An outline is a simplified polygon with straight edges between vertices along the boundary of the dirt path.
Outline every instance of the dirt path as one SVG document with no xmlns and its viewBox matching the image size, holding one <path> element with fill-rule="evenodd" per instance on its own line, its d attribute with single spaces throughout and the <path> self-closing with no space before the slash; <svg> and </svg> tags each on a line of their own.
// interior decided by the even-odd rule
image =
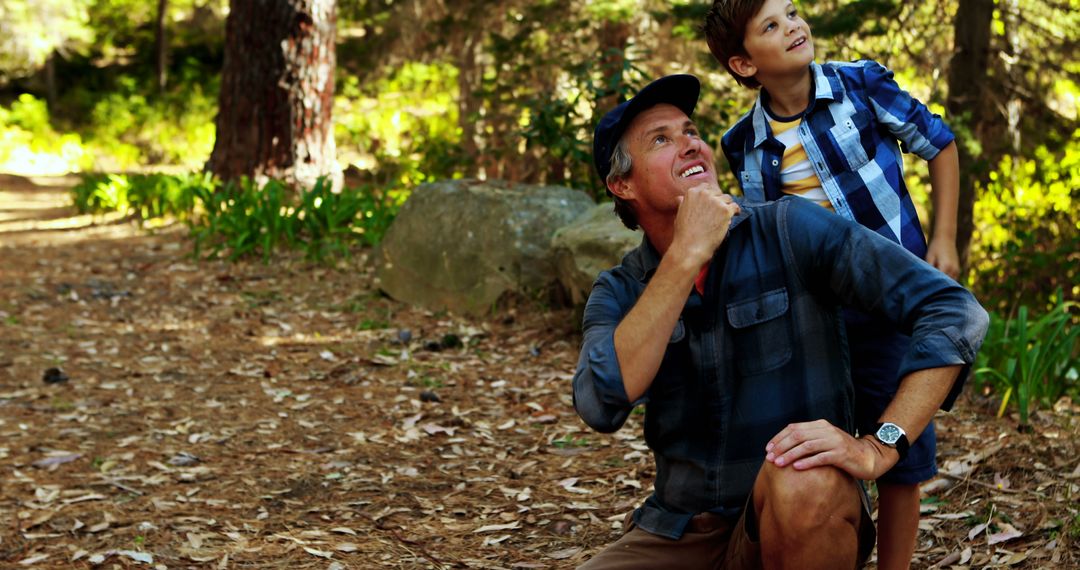
<svg viewBox="0 0 1080 570">
<path fill-rule="evenodd" d="M 64 187 L 0 178 L 0 522 L 0 567 L 25 568 L 571 568 L 614 539 L 622 516 L 647 496 L 654 474 L 636 413 L 618 435 L 589 433 L 572 411 L 569 385 L 578 341 L 569 313 L 521 307 L 473 321 L 414 309 L 379 296 L 360 253 L 334 270 L 295 259 L 237 264 L 191 261 L 181 226 L 145 233 L 125 221 L 102 222 L 71 216 Z M 951 558 L 958 567 L 1065 568 L 1078 562 L 1074 547 L 1080 534 L 1077 408 L 1064 403 L 1057 414 L 1042 414 L 1035 434 L 1017 434 L 1008 424 L 974 412 L 970 402 L 939 421 L 941 461 L 955 468 L 964 457 L 976 468 L 928 498 L 916 568 Z"/>
</svg>

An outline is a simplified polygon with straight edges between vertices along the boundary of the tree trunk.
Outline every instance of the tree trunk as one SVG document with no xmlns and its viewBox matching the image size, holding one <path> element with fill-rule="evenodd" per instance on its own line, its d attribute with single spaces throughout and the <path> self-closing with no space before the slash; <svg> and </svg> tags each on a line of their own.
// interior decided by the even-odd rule
<svg viewBox="0 0 1080 570">
<path fill-rule="evenodd" d="M 624 83 L 623 73 L 627 50 L 632 32 L 630 22 L 606 20 L 601 26 L 597 39 L 600 60 L 604 83 L 609 85 L 611 78 L 618 76 L 620 85 Z M 594 109 L 594 116 L 599 117 L 622 102 L 621 92 L 616 91 L 597 100 Z"/>
<path fill-rule="evenodd" d="M 336 8 L 334 0 L 231 0 L 226 26 L 226 41 L 215 145 L 206 168 L 224 180 L 234 180 L 242 176 L 253 177 L 258 184 L 271 178 L 282 180 L 293 187 L 310 188 L 320 176 L 332 176 L 336 188 L 340 185 L 341 174 L 336 165 L 331 113 L 334 92 Z"/>
<path fill-rule="evenodd" d="M 156 48 L 157 54 L 156 68 L 157 84 L 159 92 L 164 92 L 167 81 L 167 52 L 166 29 L 166 17 L 168 0 L 159 0 L 156 28 Z"/>
<path fill-rule="evenodd" d="M 954 23 L 955 43 L 954 51 L 949 67 L 949 94 L 947 103 L 950 119 L 958 128 L 960 135 L 957 141 L 961 168 L 957 232 L 957 245 L 962 266 L 966 268 L 973 228 L 973 208 L 976 197 L 976 183 L 988 173 L 987 160 L 973 149 L 979 146 L 974 144 L 982 129 L 989 59 L 991 28 L 994 6 L 994 0 L 960 0 Z"/>
<path fill-rule="evenodd" d="M 458 54 L 458 87 L 459 91 L 458 112 L 458 119 L 459 125 L 462 130 L 461 142 L 462 150 L 465 159 L 466 177 L 475 177 L 479 169 L 480 154 L 477 142 L 477 126 L 480 104 L 476 92 L 481 74 L 476 61 L 476 43 L 478 39 L 470 35 L 465 38 L 461 49 Z"/>
<path fill-rule="evenodd" d="M 50 112 L 54 112 L 57 103 L 58 93 L 58 89 L 55 70 L 56 66 L 56 60 L 59 55 L 58 50 L 53 50 L 46 60 L 44 70 L 46 89 L 46 101 Z"/>
</svg>

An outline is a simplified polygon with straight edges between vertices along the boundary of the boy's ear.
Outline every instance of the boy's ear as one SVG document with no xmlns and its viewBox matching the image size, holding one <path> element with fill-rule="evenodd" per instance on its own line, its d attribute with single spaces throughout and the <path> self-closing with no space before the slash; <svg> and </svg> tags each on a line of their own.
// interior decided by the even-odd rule
<svg viewBox="0 0 1080 570">
<path fill-rule="evenodd" d="M 739 55 L 729 57 L 728 64 L 730 69 L 740 76 L 745 78 L 749 78 L 756 74 L 756 67 L 747 56 Z"/>
</svg>

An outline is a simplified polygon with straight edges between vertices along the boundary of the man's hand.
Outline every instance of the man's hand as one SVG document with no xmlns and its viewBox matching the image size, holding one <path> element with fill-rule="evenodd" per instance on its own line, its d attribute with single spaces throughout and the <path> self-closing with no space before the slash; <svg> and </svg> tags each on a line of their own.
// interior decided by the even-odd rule
<svg viewBox="0 0 1080 570">
<path fill-rule="evenodd" d="M 674 226 L 674 234 L 670 250 L 674 250 L 696 264 L 701 265 L 709 261 L 726 236 L 731 220 L 741 210 L 731 196 L 723 193 L 714 182 L 691 187 L 681 199 Z"/>
<path fill-rule="evenodd" d="M 818 421 L 790 424 L 770 440 L 766 447 L 766 460 L 778 467 L 793 466 L 797 471 L 831 464 L 857 479 L 872 480 L 887 472 L 899 459 L 899 453 L 870 438 L 856 438 L 824 420 Z"/>
<path fill-rule="evenodd" d="M 935 237 L 929 244 L 926 257 L 926 261 L 946 275 L 955 280 L 959 277 L 960 268 L 958 251 L 954 239 L 939 238 Z"/>
</svg>

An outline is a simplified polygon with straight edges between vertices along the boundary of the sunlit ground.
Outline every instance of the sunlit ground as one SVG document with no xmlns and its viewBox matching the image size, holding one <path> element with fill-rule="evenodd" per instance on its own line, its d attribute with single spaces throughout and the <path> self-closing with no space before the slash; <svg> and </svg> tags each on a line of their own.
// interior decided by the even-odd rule
<svg viewBox="0 0 1080 570">
<path fill-rule="evenodd" d="M 134 224 L 118 223 L 125 217 L 119 213 L 110 213 L 102 215 L 79 214 L 71 204 L 69 193 L 72 186 L 78 183 L 78 177 L 71 175 L 61 176 L 0 174 L 0 247 L 31 243 L 42 245 L 70 243 L 91 237 L 98 239 L 111 239 L 130 236 L 139 230 Z M 84 228 L 92 231 L 75 233 L 63 231 Z"/>
</svg>

